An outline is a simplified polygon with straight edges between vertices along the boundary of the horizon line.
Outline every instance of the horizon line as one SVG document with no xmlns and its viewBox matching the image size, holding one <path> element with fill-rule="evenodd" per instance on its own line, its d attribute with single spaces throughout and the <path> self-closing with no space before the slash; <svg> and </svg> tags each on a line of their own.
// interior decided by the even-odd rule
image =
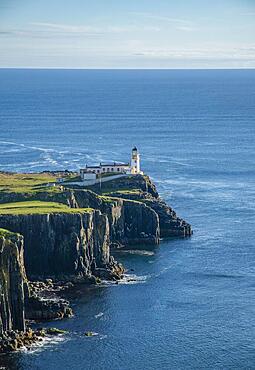
<svg viewBox="0 0 255 370">
<path fill-rule="evenodd" d="M 174 67 L 168 68 L 152 67 L 148 68 L 132 67 L 101 67 L 103 68 L 98 67 L 94 68 L 95 67 L 34 67 L 30 66 L 24 67 L 1 67 L 0 65 L 0 70 L 32 70 L 85 70 L 255 70 L 255 67 L 234 67 L 236 68 L 228 67 L 192 67 L 182 68 Z"/>
</svg>

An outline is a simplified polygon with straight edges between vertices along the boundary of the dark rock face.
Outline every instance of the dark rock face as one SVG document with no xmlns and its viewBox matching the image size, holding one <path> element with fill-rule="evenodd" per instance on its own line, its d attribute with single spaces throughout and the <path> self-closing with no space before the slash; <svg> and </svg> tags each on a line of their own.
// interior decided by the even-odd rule
<svg viewBox="0 0 255 370">
<path fill-rule="evenodd" d="M 72 316 L 72 310 L 69 306 L 69 302 L 62 299 L 56 301 L 49 299 L 45 300 L 37 296 L 33 296 L 28 297 L 26 302 L 26 306 L 25 315 L 26 319 L 39 321 L 59 319 L 70 317 Z"/>
<path fill-rule="evenodd" d="M 95 193 L 89 190 L 79 190 L 73 189 L 73 194 L 72 198 L 76 200 L 76 204 L 80 207 L 94 207 L 101 210 L 101 212 L 107 214 L 110 226 L 110 238 L 112 243 L 119 242 L 125 244 L 144 243 L 158 243 L 159 233 L 161 237 L 187 237 L 192 235 L 191 225 L 184 220 L 177 216 L 175 211 L 160 198 L 155 186 L 148 176 L 140 175 L 135 176 L 128 176 L 104 183 L 104 186 L 111 190 L 110 196 L 112 201 L 105 201 Z M 159 225 L 155 228 L 155 213 L 157 214 Z M 92 189 L 97 191 L 99 190 L 95 185 Z M 130 192 L 122 191 L 130 188 Z M 128 203 L 123 199 L 133 201 Z M 146 205 L 147 209 L 143 209 L 144 205 Z M 143 236 L 148 234 L 148 238 Z M 141 213 L 143 214 L 142 220 Z"/>
<path fill-rule="evenodd" d="M 0 237 L 0 353 L 14 351 L 25 346 L 29 346 L 42 337 L 41 333 L 32 331 L 31 329 L 26 329 L 25 319 L 41 320 L 46 320 L 57 319 L 71 316 L 72 312 L 68 302 L 64 300 L 60 300 L 43 299 L 39 296 L 30 290 L 26 276 L 23 255 L 23 247 L 24 243 L 23 236 L 6 230 Z"/>
<path fill-rule="evenodd" d="M 18 330 L 25 331 L 25 313 L 24 315 L 25 306 L 24 299 L 27 281 L 24 268 L 23 255 L 23 237 L 20 235 L 9 232 L 7 236 L 0 236 L 0 311 L 0 334 L 10 330 Z"/>
<path fill-rule="evenodd" d="M 59 298 L 59 293 L 73 286 L 73 284 L 69 282 L 70 283 L 53 283 L 52 279 L 47 279 L 44 281 L 33 281 L 28 282 L 29 290 L 29 295 L 25 297 L 25 315 L 26 319 L 31 320 L 42 321 L 56 319 L 60 319 L 72 316 L 72 310 L 68 301 Z"/>
<path fill-rule="evenodd" d="M 187 237 L 192 235 L 192 230 L 191 225 L 184 220 L 177 216 L 175 211 L 169 206 L 159 197 L 155 198 L 149 193 L 145 193 L 141 191 L 135 194 L 115 193 L 110 194 L 114 197 L 118 197 L 123 199 L 127 199 L 135 201 L 134 204 L 140 204 L 140 207 L 145 204 L 147 207 L 147 222 L 149 217 L 153 217 L 148 211 L 148 209 L 152 210 L 157 214 L 158 218 L 159 225 L 158 226 L 159 230 L 159 234 L 161 238 L 166 237 Z M 136 210 L 136 214 L 133 214 L 132 221 L 135 224 L 136 215 L 139 219 L 139 208 L 137 205 Z M 147 225 L 144 221 L 140 224 L 140 228 Z M 156 236 L 155 231 L 152 226 L 151 232 Z M 128 203 L 123 202 L 124 210 L 127 204 Z M 128 213 L 124 211 L 126 216 Z M 141 231 L 146 233 L 145 230 Z M 149 222 L 150 226 L 152 224 Z"/>
<path fill-rule="evenodd" d="M 63 213 L 57 214 L 12 215 L 0 215 L 0 223 L 1 227 L 7 228 L 12 231 L 21 233 L 24 237 L 25 245 L 25 262 L 27 275 L 30 279 L 52 277 L 60 279 L 73 276 L 86 276 L 92 273 L 93 266 L 100 267 L 106 266 L 109 262 L 109 224 L 106 215 L 102 215 L 100 211 L 92 211 L 89 213 L 81 213 L 67 214 Z"/>
<path fill-rule="evenodd" d="M 146 205 L 152 209 L 157 213 L 159 218 L 160 232 L 160 237 L 187 237 L 192 235 L 191 225 L 184 220 L 180 218 L 176 215 L 176 212 L 161 199 L 146 199 L 146 197 L 143 201 Z"/>
<path fill-rule="evenodd" d="M 73 197 L 75 198 L 76 202 L 79 207 L 93 207 L 100 209 L 101 213 L 106 214 L 109 221 L 109 235 L 111 243 L 119 243 L 128 245 L 140 243 L 149 244 L 159 244 L 159 220 L 156 212 L 151 208 L 141 202 L 131 201 L 124 199 L 111 198 L 107 199 L 105 197 L 101 197 L 89 190 L 74 190 Z"/>
<path fill-rule="evenodd" d="M 124 239 L 123 244 L 136 244 L 140 243 L 149 244 L 159 244 L 160 232 L 159 223 L 159 219 L 157 213 L 146 205 L 142 203 L 125 200 L 123 203 L 124 213 Z"/>
</svg>

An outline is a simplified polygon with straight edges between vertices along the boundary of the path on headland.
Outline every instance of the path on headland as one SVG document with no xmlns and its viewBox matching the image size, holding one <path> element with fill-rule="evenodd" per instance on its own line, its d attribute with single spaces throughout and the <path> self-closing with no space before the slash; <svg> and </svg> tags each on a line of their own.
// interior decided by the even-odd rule
<svg viewBox="0 0 255 370">
<path fill-rule="evenodd" d="M 108 182 L 109 181 L 120 178 L 130 176 L 130 174 L 119 174 L 121 175 L 106 176 L 108 177 L 99 178 L 95 180 L 88 180 L 73 182 L 68 182 L 60 183 L 63 185 L 70 185 L 83 186 L 88 186 L 100 183 Z"/>
</svg>

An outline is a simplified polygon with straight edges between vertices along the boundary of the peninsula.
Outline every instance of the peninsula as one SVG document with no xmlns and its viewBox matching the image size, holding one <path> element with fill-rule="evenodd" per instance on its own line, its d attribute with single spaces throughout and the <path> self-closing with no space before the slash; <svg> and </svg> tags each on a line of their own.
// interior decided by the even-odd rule
<svg viewBox="0 0 255 370">
<path fill-rule="evenodd" d="M 116 163 L 112 166 L 102 164 L 97 168 L 87 167 L 79 172 L 65 171 L 21 174 L 0 172 L 0 291 L 1 295 L 0 316 L 0 352 L 15 350 L 36 340 L 47 333 L 41 331 L 33 332 L 27 327 L 26 320 L 35 320 L 40 321 L 71 316 L 72 312 L 68 301 L 63 300 L 49 300 L 42 296 L 45 291 L 56 291 L 66 289 L 76 283 L 100 283 L 101 279 L 120 280 L 125 270 L 111 255 L 111 250 L 129 245 L 144 244 L 159 244 L 161 238 L 172 237 L 189 237 L 192 233 L 191 225 L 177 216 L 175 211 L 162 200 L 150 178 L 140 170 L 140 158 L 137 148 L 133 148 L 131 156 L 131 165 Z"/>
</svg>

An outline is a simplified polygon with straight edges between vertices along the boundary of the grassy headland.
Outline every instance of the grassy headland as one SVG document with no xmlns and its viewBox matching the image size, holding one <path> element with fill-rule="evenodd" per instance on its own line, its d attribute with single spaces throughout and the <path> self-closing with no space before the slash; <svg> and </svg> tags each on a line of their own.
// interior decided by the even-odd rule
<svg viewBox="0 0 255 370">
<path fill-rule="evenodd" d="M 57 179 L 53 174 L 47 173 L 31 173 L 27 174 L 13 173 L 0 173 L 0 192 L 27 193 L 34 193 L 47 190 L 48 191 L 54 191 L 59 190 L 53 186 L 48 186 L 46 189 L 46 185 L 55 183 Z"/>
<path fill-rule="evenodd" d="M 0 214 L 2 215 L 13 214 L 11 215 L 32 214 L 38 214 L 59 213 L 81 213 L 90 212 L 93 210 L 90 208 L 70 208 L 63 204 L 54 202 L 32 201 L 27 201 L 23 202 L 17 202 L 0 204 Z"/>
</svg>

